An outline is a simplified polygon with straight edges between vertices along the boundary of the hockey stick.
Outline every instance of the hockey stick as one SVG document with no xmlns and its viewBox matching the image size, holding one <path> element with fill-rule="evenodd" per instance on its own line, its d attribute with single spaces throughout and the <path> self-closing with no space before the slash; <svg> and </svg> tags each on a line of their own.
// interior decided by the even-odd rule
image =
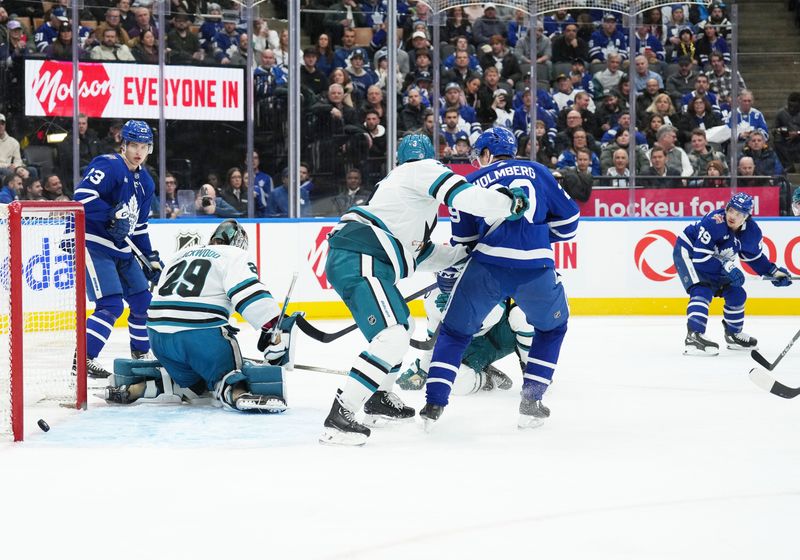
<svg viewBox="0 0 800 560">
<path fill-rule="evenodd" d="M 297 320 L 297 324 L 301 331 L 308 336 L 322 343 L 329 343 L 353 331 L 358 329 L 358 325 L 354 323 L 339 331 L 332 333 L 322 331 L 315 327 L 301 316 Z M 405 303 L 410 302 L 429 291 L 435 288 L 436 284 L 434 283 L 404 298 Z M 416 347 L 412 342 L 412 346 Z"/>
<path fill-rule="evenodd" d="M 753 368 L 749 373 L 750 380 L 759 387 L 771 393 L 786 399 L 791 399 L 800 394 L 800 388 L 793 388 L 782 384 L 776 380 L 767 372 L 758 368 Z"/>
<path fill-rule="evenodd" d="M 279 332 L 279 327 L 285 315 L 298 277 L 298 272 L 295 271 L 284 299 L 283 305 L 279 314 L 276 319 L 275 324 L 267 331 L 262 330 L 257 343 L 257 349 L 261 352 L 265 351 L 270 346 L 276 342 L 276 336 Z"/>
<path fill-rule="evenodd" d="M 148 277 L 156 272 L 155 271 L 150 262 L 139 248 L 133 242 L 129 237 L 125 238 L 127 244 L 130 248 L 136 260 Z M 148 291 L 152 292 L 156 285 L 156 284 L 148 279 Z"/>
<path fill-rule="evenodd" d="M 763 280 L 770 281 L 772 281 L 779 280 L 785 276 L 778 277 L 772 276 L 765 276 L 767 275 L 759 277 Z M 800 280 L 800 275 L 788 275 L 785 277 L 787 277 L 791 280 Z"/>
<path fill-rule="evenodd" d="M 794 344 L 800 337 L 800 329 L 798 331 L 773 363 L 771 363 L 767 360 L 756 350 L 751 350 L 751 357 L 766 369 L 772 371 L 789 351 Z"/>
</svg>

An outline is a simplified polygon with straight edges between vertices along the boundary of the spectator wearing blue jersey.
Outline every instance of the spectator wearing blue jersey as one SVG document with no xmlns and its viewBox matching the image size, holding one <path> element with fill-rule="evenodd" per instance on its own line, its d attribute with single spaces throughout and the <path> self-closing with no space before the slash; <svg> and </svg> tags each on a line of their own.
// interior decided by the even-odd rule
<svg viewBox="0 0 800 560">
<path fill-rule="evenodd" d="M 607 55 L 611 53 L 618 53 L 623 59 L 627 59 L 627 41 L 624 34 L 617 27 L 617 22 L 615 16 L 611 14 L 605 14 L 602 19 L 601 28 L 593 32 L 589 44 L 589 54 L 592 62 L 604 62 Z"/>
<path fill-rule="evenodd" d="M 128 323 L 132 359 L 144 359 L 150 356 L 150 346 L 145 325 L 147 311 L 151 298 L 147 282 L 157 283 L 163 266 L 158 254 L 152 247 L 148 231 L 148 219 L 155 188 L 153 180 L 144 165 L 153 145 L 153 132 L 144 121 L 129 120 L 121 128 L 121 152 L 97 156 L 89 165 L 74 194 L 75 200 L 84 205 L 86 228 L 86 243 L 87 295 L 95 304 L 95 311 L 86 321 L 87 374 L 91 377 L 107 377 L 111 374 L 96 360 L 104 347 L 116 321 L 123 312 L 123 300 L 128 304 L 130 311 Z M 146 262 L 141 264 L 133 256 L 132 246 L 143 255 Z"/>
<path fill-rule="evenodd" d="M 237 28 L 238 20 L 237 12 L 230 10 L 223 11 L 222 22 L 222 29 L 216 33 L 212 41 L 212 51 L 214 59 L 218 63 L 227 65 L 231 62 L 230 58 L 238 49 L 240 32 Z"/>
<path fill-rule="evenodd" d="M 736 112 L 737 124 L 737 134 L 740 142 L 747 140 L 753 131 L 759 130 L 765 138 L 769 138 L 769 129 L 763 114 L 758 110 L 753 107 L 754 98 L 753 93 L 749 90 L 743 90 L 739 92 L 738 101 L 738 107 Z M 731 117 L 729 116 L 727 120 L 728 127 L 731 127 Z"/>
<path fill-rule="evenodd" d="M 349 61 L 349 65 L 346 69 L 353 85 L 354 102 L 359 105 L 366 97 L 367 91 L 369 87 L 377 84 L 379 79 L 377 74 L 372 70 L 364 65 L 367 57 L 365 49 L 357 48 L 352 53 Z"/>
<path fill-rule="evenodd" d="M 51 9 L 47 20 L 40 25 L 34 32 L 34 41 L 36 48 L 39 52 L 44 52 L 49 45 L 56 39 L 59 30 L 63 21 L 68 21 L 66 17 L 66 10 L 62 7 L 58 6 Z"/>
<path fill-rule="evenodd" d="M 529 36 L 530 25 L 529 18 L 524 10 L 517 8 L 514 12 L 514 16 L 512 20 L 507 23 L 506 36 L 510 47 L 515 48 L 520 38 Z"/>
<path fill-rule="evenodd" d="M 723 317 L 724 336 L 728 349 L 749 351 L 758 348 L 757 340 L 743 332 L 747 294 L 744 288 L 745 275 L 736 265 L 737 257 L 750 266 L 758 275 L 771 277 L 773 286 L 786 287 L 793 283 L 787 269 L 776 264 L 763 252 L 762 233 L 752 216 L 754 205 L 752 195 L 737 192 L 723 209 L 717 209 L 707 214 L 699 221 L 685 228 L 676 241 L 673 258 L 680 279 L 690 299 L 687 308 L 687 331 L 684 354 L 713 356 L 719 354 L 719 345 L 705 336 L 710 305 L 714 297 L 724 298 Z"/>
<path fill-rule="evenodd" d="M 364 27 L 367 23 L 361 8 L 356 0 L 340 0 L 327 7 L 324 23 L 325 29 L 334 44 L 339 44 L 340 40 L 346 45 L 344 38 L 348 31 L 352 31 L 354 27 Z"/>
<path fill-rule="evenodd" d="M 552 243 L 573 238 L 578 225 L 579 211 L 574 201 L 565 194 L 547 168 L 537 163 L 515 159 L 517 150 L 515 137 L 504 128 L 490 128 L 481 135 L 474 146 L 480 168 L 467 178 L 480 187 L 519 189 L 534 199 L 522 219 L 488 223 L 461 211 L 453 222 L 453 239 L 469 240 L 470 258 L 457 281 L 439 288 L 450 295 L 434 350 L 426 387 L 426 406 L 419 412 L 427 431 L 439 419 L 449 401 L 449 395 L 464 352 L 490 310 L 507 297 L 512 297 L 525 314 L 527 322 L 535 326 L 535 333 L 525 366 L 518 428 L 531 428 L 541 425 L 551 413 L 541 400 L 551 382 L 567 327 L 569 312 L 563 287 L 555 273 Z"/>
<path fill-rule="evenodd" d="M 288 178 L 288 169 L 284 169 L 282 176 L 282 184 L 275 188 L 270 194 L 267 207 L 266 217 L 281 218 L 285 218 L 289 216 L 289 207 Z M 299 190 L 300 206 L 300 216 L 305 216 L 309 215 L 310 209 L 310 188 L 301 186 Z"/>
<path fill-rule="evenodd" d="M 15 174 L 10 174 L 2 177 L 2 188 L 0 188 L 0 204 L 9 204 L 14 201 L 19 199 L 19 194 L 23 185 L 23 181 L 21 177 Z"/>
<path fill-rule="evenodd" d="M 555 13 L 546 15 L 543 20 L 544 30 L 545 35 L 551 38 L 565 32 L 568 25 L 575 23 L 575 20 L 566 9 L 558 9 Z"/>
<path fill-rule="evenodd" d="M 659 61 L 664 62 L 666 58 L 665 48 L 659 39 L 651 33 L 651 25 L 639 25 L 636 30 L 635 39 L 635 52 L 646 56 L 649 60 L 648 51 Z"/>
<path fill-rule="evenodd" d="M 726 63 L 730 64 L 730 52 L 727 43 L 724 38 L 718 35 L 716 26 L 706 26 L 703 32 L 703 36 L 695 43 L 697 59 L 701 67 L 708 69 L 710 62 L 710 57 L 712 53 L 717 52 L 721 53 Z"/>
<path fill-rule="evenodd" d="M 213 52 L 213 41 L 215 36 L 223 29 L 222 18 L 222 11 L 220 5 L 216 3 L 209 3 L 207 8 L 209 12 L 203 18 L 203 22 L 199 30 L 198 37 L 201 48 L 206 51 L 210 56 Z"/>
<path fill-rule="evenodd" d="M 588 134 L 583 128 L 578 128 L 572 132 L 572 145 L 560 153 L 555 168 L 560 169 L 577 166 L 577 156 L 580 151 L 585 150 L 591 154 L 590 161 L 591 165 L 591 169 L 590 173 L 595 176 L 601 175 L 601 168 L 600 159 L 588 147 Z"/>
<path fill-rule="evenodd" d="M 718 99 L 715 93 L 710 90 L 710 85 L 708 77 L 704 74 L 698 74 L 695 79 L 695 89 L 682 97 L 680 103 L 680 109 L 685 112 L 688 108 L 688 104 L 698 97 L 707 99 L 711 106 L 713 112 L 719 116 L 721 115 Z"/>
<path fill-rule="evenodd" d="M 528 137 L 531 129 L 531 98 L 530 88 L 526 88 L 521 97 L 521 104 L 514 108 L 512 127 L 513 134 L 519 139 L 520 143 L 523 139 Z M 537 119 L 542 121 L 545 125 L 547 131 L 547 135 L 551 142 L 555 142 L 557 132 L 556 121 L 550 116 L 548 112 L 544 111 L 541 105 L 537 105 Z"/>
</svg>

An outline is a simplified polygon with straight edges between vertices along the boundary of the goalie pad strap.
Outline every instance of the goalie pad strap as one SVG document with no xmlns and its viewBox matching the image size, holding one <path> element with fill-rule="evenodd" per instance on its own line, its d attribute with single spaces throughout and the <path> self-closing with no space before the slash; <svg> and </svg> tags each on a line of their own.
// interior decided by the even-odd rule
<svg viewBox="0 0 800 560">
<path fill-rule="evenodd" d="M 283 378 L 283 368 L 278 366 L 264 365 L 256 365 L 249 363 L 245 363 L 241 372 L 245 378 L 248 386 L 249 392 L 255 395 L 270 396 L 277 396 L 286 401 Z"/>
</svg>

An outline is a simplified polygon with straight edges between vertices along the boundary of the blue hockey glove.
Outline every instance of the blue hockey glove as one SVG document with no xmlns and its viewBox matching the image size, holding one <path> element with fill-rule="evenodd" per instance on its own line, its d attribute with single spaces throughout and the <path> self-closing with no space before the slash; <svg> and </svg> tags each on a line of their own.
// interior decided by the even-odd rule
<svg viewBox="0 0 800 560">
<path fill-rule="evenodd" d="M 124 203 L 119 203 L 109 216 L 110 221 L 106 229 L 111 237 L 113 239 L 118 243 L 123 242 L 130 232 L 130 219 L 128 210 Z"/>
<path fill-rule="evenodd" d="M 790 276 L 789 272 L 786 268 L 777 266 L 773 264 L 773 266 L 769 272 L 769 276 L 776 278 L 772 280 L 772 284 L 777 287 L 784 287 L 788 286 L 792 284 L 792 280 Z"/>
<path fill-rule="evenodd" d="M 143 271 L 148 281 L 154 284 L 158 284 L 164 265 L 163 261 L 160 259 L 158 251 L 154 250 L 146 256 L 150 266 L 150 270 L 143 266 Z"/>
<path fill-rule="evenodd" d="M 745 280 L 744 274 L 740 269 L 736 268 L 732 261 L 727 261 L 723 266 L 730 285 L 734 287 L 740 287 L 744 284 Z"/>
<path fill-rule="evenodd" d="M 519 220 L 530 207 L 530 201 L 523 189 L 519 188 L 508 189 L 504 187 L 498 190 L 512 199 L 511 208 L 511 214 L 504 219 L 512 221 Z"/>
</svg>

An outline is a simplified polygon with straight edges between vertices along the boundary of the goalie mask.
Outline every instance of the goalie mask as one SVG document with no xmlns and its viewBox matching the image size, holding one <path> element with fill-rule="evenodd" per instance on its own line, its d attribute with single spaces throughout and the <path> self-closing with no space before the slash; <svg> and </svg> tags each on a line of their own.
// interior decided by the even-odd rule
<svg viewBox="0 0 800 560">
<path fill-rule="evenodd" d="M 220 223 L 212 235 L 209 242 L 210 245 L 218 244 L 234 246 L 247 251 L 248 245 L 248 238 L 245 229 L 235 220 L 229 219 Z"/>
</svg>

